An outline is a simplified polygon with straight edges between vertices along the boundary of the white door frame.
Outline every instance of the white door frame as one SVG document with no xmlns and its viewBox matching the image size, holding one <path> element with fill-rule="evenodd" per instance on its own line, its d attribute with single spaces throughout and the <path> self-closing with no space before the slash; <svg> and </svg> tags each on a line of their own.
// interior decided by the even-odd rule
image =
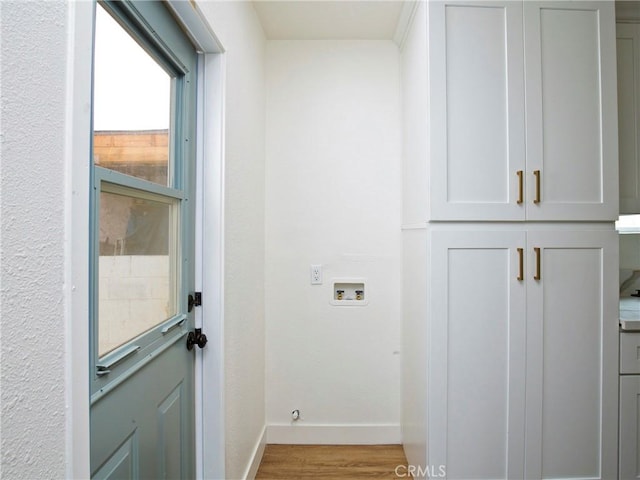
<svg viewBox="0 0 640 480">
<path fill-rule="evenodd" d="M 203 53 L 199 58 L 197 109 L 198 118 L 197 128 L 196 234 L 196 290 L 203 292 L 202 308 L 197 309 L 195 320 L 197 326 L 201 325 L 209 340 L 208 346 L 197 353 L 195 376 L 196 440 L 196 478 L 225 479 L 224 402 L 224 186 L 224 53 Z M 191 6 L 188 2 L 179 3 Z"/>
<path fill-rule="evenodd" d="M 203 305 L 196 317 L 196 326 L 202 326 L 209 339 L 208 347 L 196 356 L 195 396 L 196 400 L 196 478 L 225 478 L 224 421 L 223 303 L 224 225 L 224 50 L 197 6 L 180 0 L 165 0 L 199 51 L 197 122 L 196 263 L 196 289 L 203 291 Z M 89 206 L 91 130 L 91 79 L 92 73 L 95 2 L 68 1 L 67 74 L 67 98 L 65 150 L 65 268 L 64 277 L 66 360 L 65 385 L 67 407 L 66 452 L 68 478 L 86 478 L 90 477 L 89 392 L 89 226 L 90 211 Z"/>
</svg>

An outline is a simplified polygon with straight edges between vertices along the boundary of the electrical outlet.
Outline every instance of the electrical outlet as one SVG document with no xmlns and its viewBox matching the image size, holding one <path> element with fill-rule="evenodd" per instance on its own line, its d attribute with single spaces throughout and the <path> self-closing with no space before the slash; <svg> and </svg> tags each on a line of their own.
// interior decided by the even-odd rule
<svg viewBox="0 0 640 480">
<path fill-rule="evenodd" d="M 310 268 L 311 276 L 311 284 L 313 285 L 317 285 L 322 284 L 322 265 L 311 265 L 311 270 Z"/>
</svg>

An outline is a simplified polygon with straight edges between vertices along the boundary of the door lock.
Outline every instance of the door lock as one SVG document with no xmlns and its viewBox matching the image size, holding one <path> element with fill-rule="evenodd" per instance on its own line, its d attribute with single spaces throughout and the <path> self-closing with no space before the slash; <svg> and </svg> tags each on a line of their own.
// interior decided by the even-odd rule
<svg viewBox="0 0 640 480">
<path fill-rule="evenodd" d="M 193 309 L 194 307 L 203 305 L 202 304 L 202 293 L 200 292 L 194 292 L 193 294 L 189 294 L 188 297 L 188 312 L 190 313 Z"/>
<path fill-rule="evenodd" d="M 187 337 L 187 348 L 190 352 L 193 348 L 196 344 L 200 349 L 204 348 L 208 341 L 206 335 L 202 333 L 202 329 L 196 328 L 194 331 L 190 332 Z"/>
</svg>

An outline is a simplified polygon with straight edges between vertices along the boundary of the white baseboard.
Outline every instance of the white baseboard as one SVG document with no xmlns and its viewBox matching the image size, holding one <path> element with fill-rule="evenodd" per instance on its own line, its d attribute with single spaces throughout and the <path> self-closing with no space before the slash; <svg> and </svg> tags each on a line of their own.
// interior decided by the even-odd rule
<svg viewBox="0 0 640 480">
<path fill-rule="evenodd" d="M 244 476 L 244 480 L 254 480 L 260 465 L 263 456 L 267 441 L 267 427 L 265 426 L 253 451 L 252 459 L 250 463 Z"/>
<path fill-rule="evenodd" d="M 272 425 L 267 425 L 267 444 L 300 444 L 351 445 L 401 444 L 401 426 L 396 424 L 360 425 L 304 425 L 296 422 L 296 424 Z"/>
</svg>

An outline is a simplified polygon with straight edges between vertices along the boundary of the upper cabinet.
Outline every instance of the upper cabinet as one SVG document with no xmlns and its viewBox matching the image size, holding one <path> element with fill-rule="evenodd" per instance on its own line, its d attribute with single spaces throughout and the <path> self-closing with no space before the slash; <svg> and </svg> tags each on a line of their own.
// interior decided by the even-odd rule
<svg viewBox="0 0 640 480">
<path fill-rule="evenodd" d="M 640 213 L 640 167 L 639 146 L 640 138 L 639 129 L 640 101 L 639 97 L 640 77 L 640 24 L 632 23 L 618 23 L 617 28 L 617 61 L 619 141 L 620 177 L 620 214 L 635 214 Z"/>
<path fill-rule="evenodd" d="M 434 2 L 429 4 L 429 62 L 430 220 L 561 221 L 615 220 L 618 214 L 617 123 L 614 2 L 505 2 Z"/>
<path fill-rule="evenodd" d="M 524 220 L 523 189 L 519 188 L 520 181 L 524 182 L 525 157 L 523 31 L 521 3 L 509 2 L 470 4 L 434 2 L 430 4 L 429 19 L 429 51 L 430 180 L 431 220 L 482 220 L 487 219 Z"/>
</svg>

